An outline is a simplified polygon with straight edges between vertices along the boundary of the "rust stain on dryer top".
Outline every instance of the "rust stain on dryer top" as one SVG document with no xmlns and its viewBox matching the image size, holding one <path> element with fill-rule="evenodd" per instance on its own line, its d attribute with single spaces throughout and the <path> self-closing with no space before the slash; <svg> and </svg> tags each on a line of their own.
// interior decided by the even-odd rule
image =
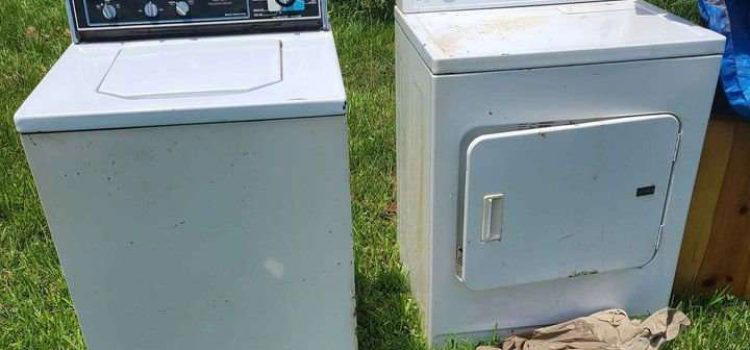
<svg viewBox="0 0 750 350">
<path fill-rule="evenodd" d="M 502 41 L 509 36 L 521 31 L 527 31 L 534 30 L 541 27 L 545 21 L 545 17 L 535 16 L 508 18 L 499 13 L 487 17 L 477 22 L 467 23 L 457 23 L 449 26 L 447 31 L 440 33 L 431 32 L 430 34 L 436 44 L 446 56 L 451 57 L 458 54 L 467 53 L 471 50 L 471 46 L 477 42 L 498 41 Z M 503 52 L 497 52 L 502 56 Z"/>
</svg>

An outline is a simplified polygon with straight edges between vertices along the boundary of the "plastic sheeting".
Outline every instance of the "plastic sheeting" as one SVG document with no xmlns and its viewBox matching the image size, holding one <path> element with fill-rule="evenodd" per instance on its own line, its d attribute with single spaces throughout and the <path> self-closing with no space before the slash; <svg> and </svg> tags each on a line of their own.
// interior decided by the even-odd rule
<svg viewBox="0 0 750 350">
<path fill-rule="evenodd" d="M 746 119 L 750 119 L 750 0 L 699 0 L 699 7 L 701 16 L 709 28 L 724 35 L 727 39 L 726 48 L 722 63 L 720 78 L 720 84 L 728 103 L 734 110 Z"/>
</svg>

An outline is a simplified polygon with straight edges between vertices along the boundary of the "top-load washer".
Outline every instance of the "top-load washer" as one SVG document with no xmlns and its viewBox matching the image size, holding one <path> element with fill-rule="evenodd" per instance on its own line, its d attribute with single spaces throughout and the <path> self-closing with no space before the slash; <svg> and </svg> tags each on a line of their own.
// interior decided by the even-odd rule
<svg viewBox="0 0 750 350">
<path fill-rule="evenodd" d="M 632 314 L 646 314 L 667 305 L 724 44 L 723 37 L 638 0 L 584 2 L 535 0 L 402 0 L 396 9 L 397 160 L 399 216 L 398 229 L 402 259 L 409 272 L 412 290 L 421 307 L 426 334 L 432 343 L 450 336 L 475 337 L 546 324 L 611 307 L 620 307 Z"/>
<path fill-rule="evenodd" d="M 87 346 L 91 350 L 240 349 L 355 349 L 353 264 L 344 88 L 331 32 L 327 29 L 324 1 L 168 0 L 69 0 L 68 4 L 74 44 L 68 48 L 16 113 L 15 120 L 32 171 Z"/>
</svg>

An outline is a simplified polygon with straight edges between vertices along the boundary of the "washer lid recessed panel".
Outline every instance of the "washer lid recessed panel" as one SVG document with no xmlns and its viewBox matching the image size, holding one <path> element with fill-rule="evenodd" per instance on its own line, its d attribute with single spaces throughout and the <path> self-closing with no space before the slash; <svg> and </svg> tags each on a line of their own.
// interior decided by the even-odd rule
<svg viewBox="0 0 750 350">
<path fill-rule="evenodd" d="M 246 92 L 281 81 L 281 42 L 277 40 L 260 40 L 246 43 L 242 45 L 227 45 L 221 42 L 200 42 L 190 45 L 137 46 L 125 47 L 120 51 L 98 90 L 102 93 L 125 98 L 155 98 L 171 96 L 193 96 L 210 94 Z"/>
<path fill-rule="evenodd" d="M 672 115 L 657 115 L 485 134 L 473 139 L 465 151 L 461 240 L 462 249 L 459 276 L 470 289 L 483 290 L 641 267 L 653 258 L 659 239 L 663 212 L 667 198 L 673 163 L 678 145 L 679 123 Z"/>
<path fill-rule="evenodd" d="M 432 73 L 439 74 L 491 71 L 612 62 L 722 54 L 724 47 L 724 37 L 641 1 L 607 1 L 600 2 L 542 6 L 406 14 L 396 11 L 397 21 Z"/>
</svg>

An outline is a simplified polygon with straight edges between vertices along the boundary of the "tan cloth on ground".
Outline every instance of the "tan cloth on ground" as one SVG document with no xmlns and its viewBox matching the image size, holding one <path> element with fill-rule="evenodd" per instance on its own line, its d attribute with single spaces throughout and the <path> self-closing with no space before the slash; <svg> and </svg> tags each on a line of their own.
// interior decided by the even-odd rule
<svg viewBox="0 0 750 350">
<path fill-rule="evenodd" d="M 683 326 L 690 326 L 690 321 L 684 313 L 673 309 L 662 309 L 644 320 L 630 320 L 623 310 L 614 309 L 599 312 L 589 316 L 576 319 L 559 324 L 534 330 L 529 334 L 509 336 L 502 344 L 502 350 L 657 350 L 666 342 L 675 338 Z M 498 348 L 489 346 L 480 346 L 476 350 L 498 350 Z"/>
</svg>

